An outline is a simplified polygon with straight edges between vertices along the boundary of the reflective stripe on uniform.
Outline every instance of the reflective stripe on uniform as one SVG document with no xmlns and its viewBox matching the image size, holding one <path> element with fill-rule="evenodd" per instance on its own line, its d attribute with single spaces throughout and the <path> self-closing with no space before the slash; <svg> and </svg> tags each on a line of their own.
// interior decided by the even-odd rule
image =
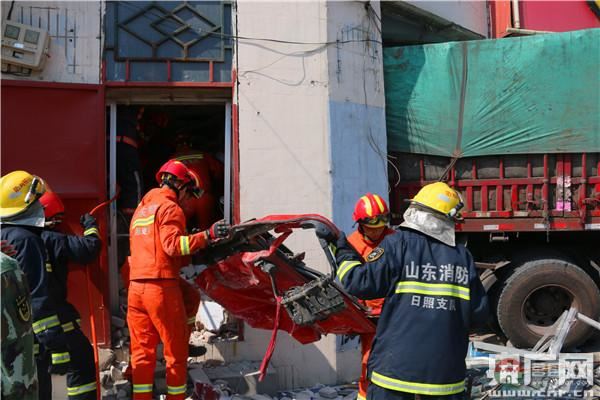
<svg viewBox="0 0 600 400">
<path fill-rule="evenodd" d="M 180 236 L 180 244 L 181 254 L 184 255 L 188 255 L 190 254 L 189 241 L 189 236 Z"/>
<path fill-rule="evenodd" d="M 97 387 L 96 381 L 90 383 L 78 386 L 72 387 L 67 387 L 67 394 L 70 396 L 74 396 L 94 391 L 98 388 Z"/>
<path fill-rule="evenodd" d="M 147 226 L 153 224 L 155 220 L 155 215 L 151 215 L 151 216 L 143 218 L 138 218 L 132 222 L 132 228 L 144 226 Z"/>
<path fill-rule="evenodd" d="M 94 227 L 90 228 L 89 228 L 84 231 L 84 236 L 86 236 L 94 234 L 99 236 L 99 233 L 98 228 Z"/>
<path fill-rule="evenodd" d="M 68 332 L 69 332 L 75 329 L 74 323 L 72 322 L 67 322 L 69 323 L 62 324 L 62 328 L 65 333 Z"/>
<path fill-rule="evenodd" d="M 62 364 L 70 362 L 70 355 L 67 351 L 62 353 L 53 353 L 51 354 L 52 364 L 56 365 L 58 364 Z"/>
<path fill-rule="evenodd" d="M 194 317 L 189 317 L 187 321 L 188 325 L 191 324 L 195 324 L 196 319 L 195 315 Z"/>
<path fill-rule="evenodd" d="M 456 285 L 446 284 L 432 284 L 420 282 L 408 281 L 399 282 L 395 291 L 396 294 L 405 293 L 411 293 L 428 295 L 439 296 L 448 296 L 457 297 L 466 300 L 470 300 L 470 292 L 469 288 Z"/>
<path fill-rule="evenodd" d="M 133 393 L 151 393 L 152 391 L 152 384 L 134 384 L 133 387 Z"/>
<path fill-rule="evenodd" d="M 179 386 L 167 386 L 167 391 L 168 395 L 175 395 L 184 394 L 186 389 L 186 384 Z"/>
<path fill-rule="evenodd" d="M 48 262 L 45 263 L 45 268 L 47 272 L 53 272 L 52 264 Z"/>
<path fill-rule="evenodd" d="M 38 355 L 40 351 L 40 345 L 38 343 L 34 343 L 33 350 L 34 355 Z"/>
<path fill-rule="evenodd" d="M 52 315 L 52 316 L 33 322 L 32 326 L 34 333 L 38 334 L 39 333 L 45 330 L 49 329 L 53 327 L 60 326 L 60 322 L 57 315 Z"/>
<path fill-rule="evenodd" d="M 406 381 L 396 379 L 388 377 L 373 371 L 371 378 L 371 382 L 379 386 L 387 389 L 417 394 L 440 396 L 460 393 L 464 391 L 464 381 L 447 384 L 430 384 Z"/>
<path fill-rule="evenodd" d="M 340 281 L 341 282 L 344 276 L 353 268 L 359 265 L 361 265 L 361 261 L 342 261 L 338 269 L 337 276 Z"/>
</svg>

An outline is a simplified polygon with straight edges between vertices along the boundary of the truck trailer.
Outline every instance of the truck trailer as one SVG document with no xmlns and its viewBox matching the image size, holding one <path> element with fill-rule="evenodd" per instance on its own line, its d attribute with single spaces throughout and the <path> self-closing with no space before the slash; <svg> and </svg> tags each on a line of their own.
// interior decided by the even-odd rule
<svg viewBox="0 0 600 400">
<path fill-rule="evenodd" d="M 389 174 L 392 211 L 398 223 L 406 206 L 405 200 L 412 198 L 424 184 L 443 180 L 461 193 L 465 207 L 457 230 L 482 270 L 481 277 L 490 295 L 496 326 L 517 347 L 532 347 L 545 334 L 550 332 L 561 314 L 572 306 L 596 320 L 600 316 L 600 90 L 600 29 L 491 40 L 386 48 L 384 54 L 388 148 L 392 167 Z M 578 321 L 570 332 L 566 346 L 580 344 L 591 334 L 591 329 Z"/>
</svg>

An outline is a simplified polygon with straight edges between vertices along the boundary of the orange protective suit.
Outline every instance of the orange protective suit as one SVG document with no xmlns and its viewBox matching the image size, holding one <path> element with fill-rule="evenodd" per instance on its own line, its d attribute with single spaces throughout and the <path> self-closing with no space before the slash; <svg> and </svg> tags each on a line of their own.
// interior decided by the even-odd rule
<svg viewBox="0 0 600 400">
<path fill-rule="evenodd" d="M 191 284 L 182 278 L 179 278 L 179 282 L 182 293 L 188 330 L 190 334 L 194 329 L 197 312 L 201 301 L 201 297 L 199 291 Z M 129 277 L 130 267 L 127 259 L 121 267 L 120 272 L 124 287 L 128 288 L 130 281 Z"/>
<path fill-rule="evenodd" d="M 224 172 L 224 168 L 223 164 L 209 153 L 191 150 L 187 150 L 178 153 L 175 157 L 175 159 L 182 162 L 198 176 L 200 181 L 199 187 L 205 192 L 201 197 L 187 200 L 182 206 L 187 217 L 195 222 L 195 227 L 201 230 L 207 229 L 220 218 L 217 212 L 218 209 L 217 204 L 219 197 L 223 192 Z"/>
<path fill-rule="evenodd" d="M 152 390 L 156 360 L 156 346 L 162 340 L 166 362 L 167 400 L 184 399 L 186 386 L 188 345 L 189 336 L 186 321 L 186 313 L 180 283 L 179 271 L 184 257 L 208 246 L 208 240 L 204 232 L 187 236 L 184 213 L 177 203 L 177 195 L 167 186 L 152 190 L 146 194 L 134 213 L 130 228 L 130 241 L 131 255 L 128 260 L 130 266 L 127 320 L 131 336 L 131 357 L 133 381 L 133 399 L 146 400 L 152 399 Z"/>
<path fill-rule="evenodd" d="M 375 334 L 360 334 L 361 348 L 361 374 L 359 382 L 358 400 L 366 400 L 367 390 L 369 381 L 367 374 L 367 364 Z M 376 248 L 386 235 L 394 233 L 393 229 L 386 227 L 380 239 L 374 242 L 365 237 L 358 229 L 346 238 L 365 262 L 366 257 Z M 384 298 L 361 301 L 363 304 L 371 309 L 371 316 L 375 317 L 379 317 L 384 303 Z"/>
</svg>

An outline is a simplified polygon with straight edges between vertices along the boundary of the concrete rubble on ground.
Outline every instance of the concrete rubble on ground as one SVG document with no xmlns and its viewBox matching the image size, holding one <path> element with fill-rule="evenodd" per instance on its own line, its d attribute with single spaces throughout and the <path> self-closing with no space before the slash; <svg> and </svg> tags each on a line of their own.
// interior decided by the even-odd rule
<svg viewBox="0 0 600 400">
<path fill-rule="evenodd" d="M 570 399 L 597 398 L 600 393 L 600 357 L 598 353 L 586 353 L 573 348 L 569 354 L 561 352 L 569 331 L 577 318 L 600 330 L 597 322 L 585 316 L 572 307 L 569 311 L 565 311 L 552 327 L 549 333 L 543 336 L 531 350 L 521 349 L 497 344 L 475 341 L 470 343 L 467 359 L 467 391 L 471 399 L 483 400 L 498 397 L 514 399 L 525 398 L 541 399 L 550 398 Z"/>
</svg>

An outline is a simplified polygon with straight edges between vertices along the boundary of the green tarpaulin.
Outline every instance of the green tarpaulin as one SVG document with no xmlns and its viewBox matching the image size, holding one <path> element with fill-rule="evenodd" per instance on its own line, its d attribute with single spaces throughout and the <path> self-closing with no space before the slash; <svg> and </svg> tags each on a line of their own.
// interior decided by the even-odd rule
<svg viewBox="0 0 600 400">
<path fill-rule="evenodd" d="M 600 28 L 566 33 L 547 34 L 525 37 L 388 48 L 384 48 L 384 60 L 388 146 L 390 150 L 446 156 L 476 156 L 480 155 L 558 152 L 600 152 Z"/>
</svg>

